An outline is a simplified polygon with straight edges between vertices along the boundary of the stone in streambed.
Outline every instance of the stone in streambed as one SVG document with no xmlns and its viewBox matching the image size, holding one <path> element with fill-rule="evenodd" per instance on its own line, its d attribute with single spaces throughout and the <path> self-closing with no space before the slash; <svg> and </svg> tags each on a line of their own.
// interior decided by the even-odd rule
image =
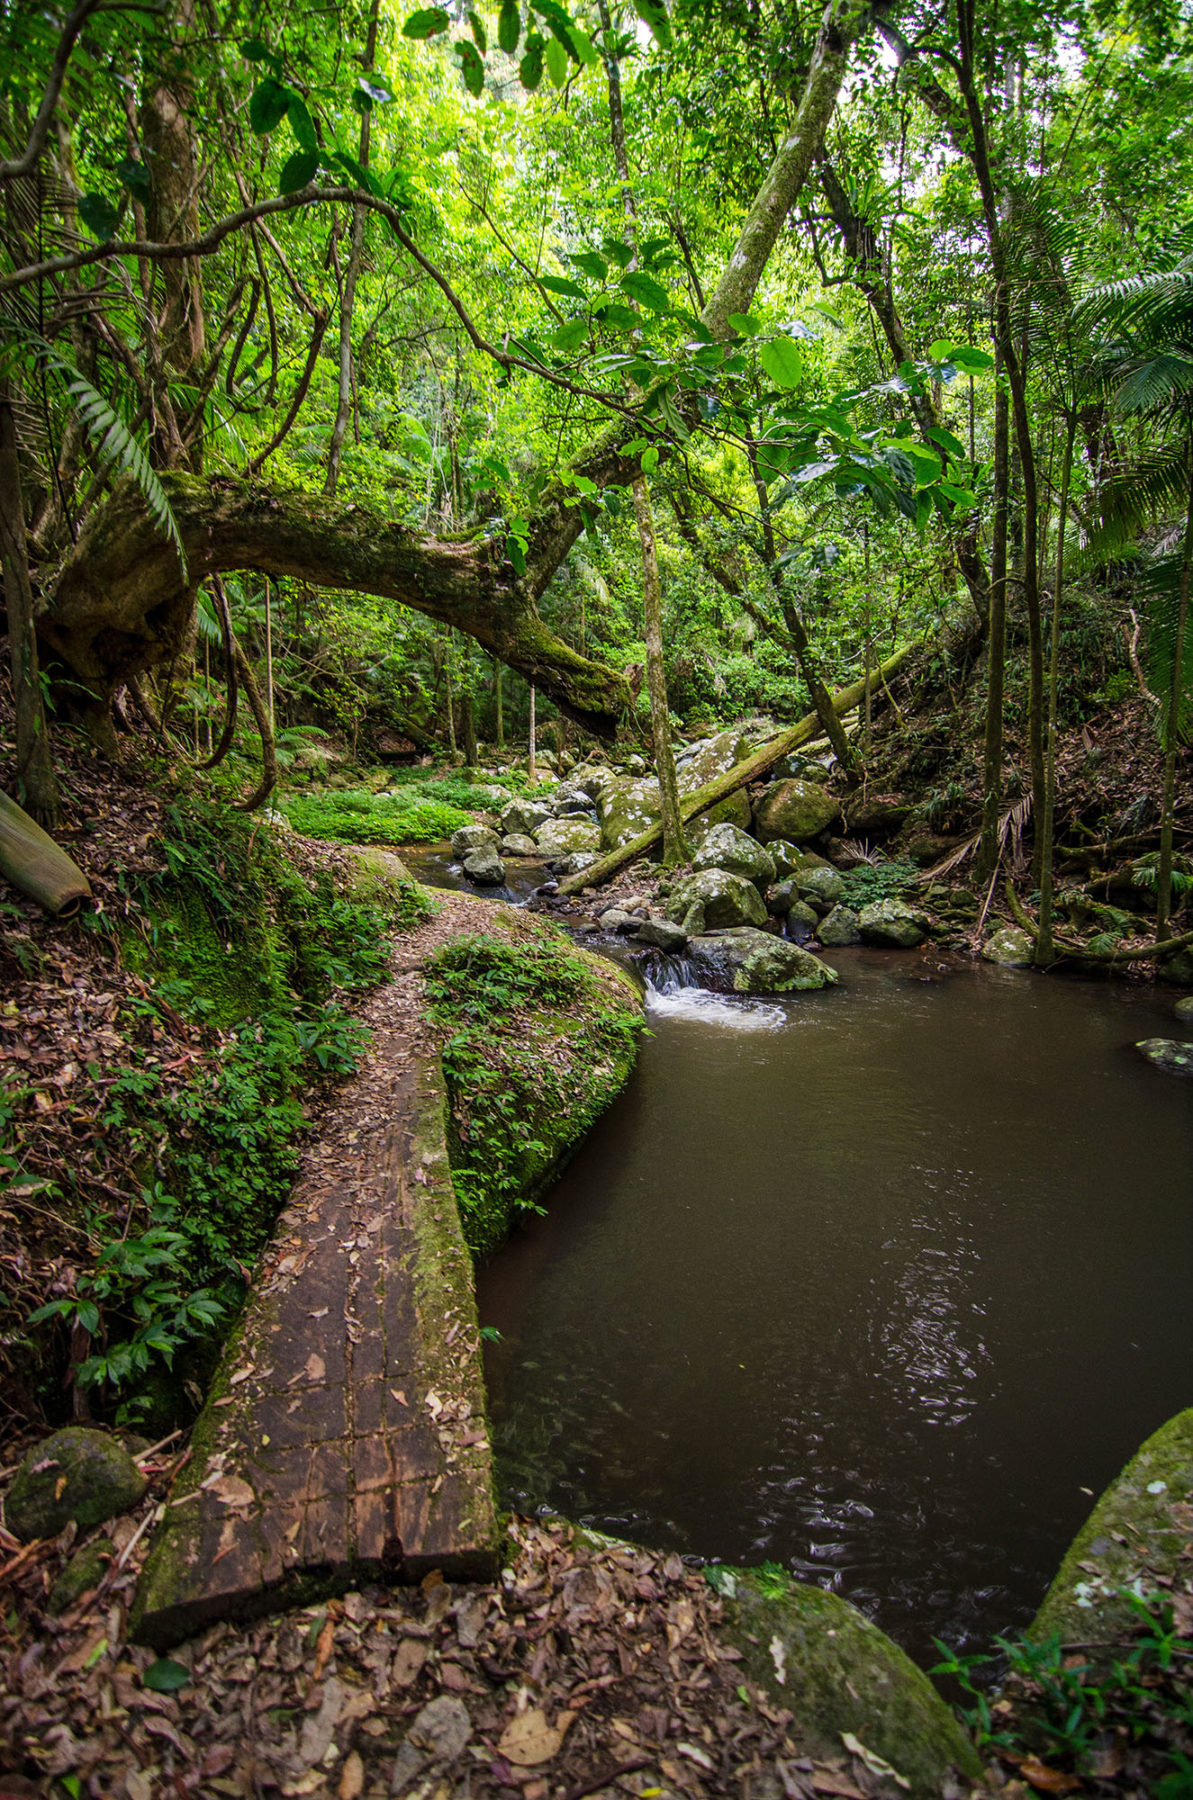
<svg viewBox="0 0 1193 1800">
<path fill-rule="evenodd" d="M 1178 985 L 1193 986 L 1193 949 L 1185 948 L 1158 962 L 1157 974 L 1160 979 Z"/>
<path fill-rule="evenodd" d="M 495 851 L 498 844 L 497 834 L 488 827 L 473 824 L 461 827 L 452 836 L 450 842 L 452 852 L 457 857 L 463 859 L 472 852 L 490 847 Z"/>
<path fill-rule="evenodd" d="M 800 946 L 752 927 L 736 927 L 710 935 L 702 935 L 692 939 L 689 949 L 693 956 L 707 964 L 728 981 L 734 992 L 745 994 L 782 993 L 820 988 L 834 984 L 838 979 L 836 972 Z"/>
<path fill-rule="evenodd" d="M 775 867 L 773 859 L 759 843 L 733 824 L 725 822 L 713 826 L 705 835 L 702 842 L 692 858 L 692 867 L 697 872 L 710 869 L 720 869 L 745 878 L 764 888 L 775 880 Z"/>
<path fill-rule="evenodd" d="M 525 858 L 535 858 L 540 854 L 533 838 L 521 833 L 514 833 L 502 838 L 499 848 L 502 857 Z"/>
<path fill-rule="evenodd" d="M 679 953 L 686 949 L 689 941 L 687 935 L 680 926 L 663 919 L 651 919 L 637 922 L 632 934 L 636 942 L 642 943 L 669 953 Z"/>
<path fill-rule="evenodd" d="M 832 867 L 815 867 L 798 871 L 795 876 L 796 887 L 800 895 L 814 904 L 822 903 L 828 908 L 842 900 L 846 892 L 845 882 L 840 874 Z"/>
<path fill-rule="evenodd" d="M 123 1443 L 105 1432 L 83 1427 L 69 1427 L 56 1432 L 29 1451 L 18 1470 L 8 1494 L 5 1509 L 7 1527 L 20 1541 L 57 1536 L 71 1521 L 87 1531 L 134 1506 L 144 1495 L 147 1483 Z"/>
<path fill-rule="evenodd" d="M 1186 996 L 1176 1002 L 1173 1009 L 1174 1016 L 1181 1022 L 1193 1021 L 1193 996 Z"/>
<path fill-rule="evenodd" d="M 532 800 L 515 800 L 506 806 L 500 815 L 500 823 L 503 832 L 508 835 L 518 834 L 533 838 L 535 834 L 552 816 L 551 807 L 540 802 Z"/>
<path fill-rule="evenodd" d="M 584 816 L 573 816 L 565 818 L 548 820 L 537 831 L 538 852 L 546 860 L 562 859 L 577 853 L 597 853 L 600 848 L 601 837 L 599 827 Z"/>
<path fill-rule="evenodd" d="M 477 885 L 498 886 L 505 881 L 505 866 L 497 852 L 496 843 L 485 845 L 473 850 L 463 860 L 463 870 L 468 879 Z"/>
<path fill-rule="evenodd" d="M 766 909 L 756 886 L 743 877 L 721 869 L 707 869 L 680 883 L 671 898 L 667 910 L 669 921 L 680 925 L 689 936 L 708 930 L 743 925 L 762 926 L 766 920 Z"/>
<path fill-rule="evenodd" d="M 890 947 L 913 948 L 923 943 L 927 937 L 929 922 L 926 914 L 903 901 L 891 897 L 866 906 L 857 917 L 862 938 L 867 942 Z"/>
<path fill-rule="evenodd" d="M 741 788 L 715 804 L 704 813 L 686 823 L 684 827 L 685 836 L 690 848 L 695 849 L 701 846 L 709 830 L 721 823 L 728 823 L 748 832 L 752 816 L 750 804 L 745 788 Z"/>
<path fill-rule="evenodd" d="M 760 840 L 765 843 L 779 839 L 799 843 L 816 837 L 840 816 L 839 802 L 818 784 L 804 779 L 793 778 L 780 781 L 767 790 L 755 814 L 755 829 Z"/>
<path fill-rule="evenodd" d="M 1000 966 L 1012 968 L 1028 968 L 1032 964 L 1034 947 L 1030 936 L 1018 926 L 1004 926 L 994 932 L 982 947 L 981 959 Z"/>
<path fill-rule="evenodd" d="M 1159 1038 L 1138 1041 L 1135 1047 L 1154 1066 L 1166 1072 L 1193 1078 L 1193 1043 Z"/>
<path fill-rule="evenodd" d="M 599 922 L 602 930 L 609 933 L 626 934 L 637 930 L 642 921 L 636 915 L 613 906 L 600 915 Z"/>
<path fill-rule="evenodd" d="M 827 947 L 842 947 L 856 945 L 861 941 L 860 918 L 858 913 L 846 905 L 839 904 L 819 923 L 817 934 L 822 944 Z"/>
</svg>

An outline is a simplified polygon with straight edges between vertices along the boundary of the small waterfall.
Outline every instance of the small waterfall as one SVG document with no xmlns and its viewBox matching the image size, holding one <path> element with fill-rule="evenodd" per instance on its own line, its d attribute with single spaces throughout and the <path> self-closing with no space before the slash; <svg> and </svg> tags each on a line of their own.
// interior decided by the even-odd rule
<svg viewBox="0 0 1193 1800">
<path fill-rule="evenodd" d="M 703 985 L 702 977 L 715 976 L 715 967 L 704 960 L 658 952 L 644 959 L 640 967 L 646 986 L 647 1013 L 650 1019 L 684 1021 L 739 1031 L 773 1031 L 781 1028 L 788 1022 L 784 1008 L 751 998 L 715 991 Z"/>
</svg>

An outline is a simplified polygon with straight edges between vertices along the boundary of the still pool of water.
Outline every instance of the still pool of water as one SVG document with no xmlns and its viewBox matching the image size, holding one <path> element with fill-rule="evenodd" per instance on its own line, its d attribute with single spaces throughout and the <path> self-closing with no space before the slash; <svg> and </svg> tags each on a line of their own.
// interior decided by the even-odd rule
<svg viewBox="0 0 1193 1800">
<path fill-rule="evenodd" d="M 938 955 L 838 952 L 839 988 L 777 1002 L 747 1002 L 690 990 L 650 997 L 650 1030 L 634 1077 L 549 1196 L 548 1213 L 522 1230 L 479 1277 L 481 1320 L 504 1334 L 488 1351 L 490 1398 L 506 1501 L 527 1511 L 544 1505 L 613 1533 L 726 1561 L 773 1561 L 850 1597 L 922 1659 L 934 1634 L 959 1644 L 1028 1622 L 1091 1500 L 1151 1430 L 1193 1399 L 1193 1192 L 1193 1086 L 1153 1070 L 1130 1048 L 1137 1038 L 1176 1034 L 1169 993 L 945 964 Z"/>
</svg>

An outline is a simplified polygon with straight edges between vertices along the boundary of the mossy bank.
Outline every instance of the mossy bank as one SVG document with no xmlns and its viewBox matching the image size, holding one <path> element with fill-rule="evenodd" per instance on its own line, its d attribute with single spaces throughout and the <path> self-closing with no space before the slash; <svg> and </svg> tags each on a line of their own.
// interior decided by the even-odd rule
<svg viewBox="0 0 1193 1800">
<path fill-rule="evenodd" d="M 451 1147 L 454 1177 L 465 1239 L 475 1259 L 487 1258 L 504 1240 L 522 1212 L 533 1209 L 566 1160 L 630 1076 L 644 1019 L 641 998 L 631 979 L 611 963 L 574 949 L 557 929 L 528 915 L 484 909 L 478 930 L 453 940 L 429 958 L 424 975 L 430 1017 L 443 1035 L 443 1063 L 452 1111 Z"/>
</svg>

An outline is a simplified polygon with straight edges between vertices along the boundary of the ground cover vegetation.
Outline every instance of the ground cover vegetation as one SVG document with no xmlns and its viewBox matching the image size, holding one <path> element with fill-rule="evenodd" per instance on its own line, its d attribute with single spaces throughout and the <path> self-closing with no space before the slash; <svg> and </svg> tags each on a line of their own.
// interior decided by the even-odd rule
<svg viewBox="0 0 1193 1800">
<path fill-rule="evenodd" d="M 9 1426 L 72 1412 L 167 1425 L 159 1370 L 195 1384 L 285 1193 L 316 1080 L 351 1069 L 361 1047 L 349 997 L 380 977 L 395 898 L 360 890 L 335 843 L 426 843 L 544 790 L 540 776 L 606 746 L 635 775 L 656 764 L 666 861 L 686 857 L 672 746 L 750 716 L 762 737 L 811 714 L 847 821 L 837 845 L 849 905 L 971 884 L 965 922 L 1007 909 L 1040 967 L 1079 959 L 1193 978 L 1183 947 L 1193 875 L 1188 758 L 1193 719 L 1193 205 L 1188 132 L 1193 66 L 1188 11 L 1165 0 L 831 2 L 603 0 L 408 7 L 342 0 L 321 11 L 192 3 L 38 8 L 18 0 L 0 10 L 0 526 L 11 693 L 4 715 L 5 787 L 80 860 L 98 905 L 73 920 L 41 921 L 28 901 L 6 899 L 0 941 L 6 983 L 1 1327 Z M 574 1010 L 585 1056 L 628 1054 L 630 1028 L 553 939 L 482 937 L 443 950 L 427 979 L 453 1085 L 461 1193 L 479 1253 L 540 1147 L 553 1076 L 517 1031 L 522 1007 Z M 973 1693 L 977 1728 L 1040 1791 L 1188 1791 L 1183 1639 L 1151 1615 L 1109 1679 L 1055 1653 L 1008 1646 L 1012 1718 Z M 830 696 L 855 686 L 845 722 Z"/>
</svg>

